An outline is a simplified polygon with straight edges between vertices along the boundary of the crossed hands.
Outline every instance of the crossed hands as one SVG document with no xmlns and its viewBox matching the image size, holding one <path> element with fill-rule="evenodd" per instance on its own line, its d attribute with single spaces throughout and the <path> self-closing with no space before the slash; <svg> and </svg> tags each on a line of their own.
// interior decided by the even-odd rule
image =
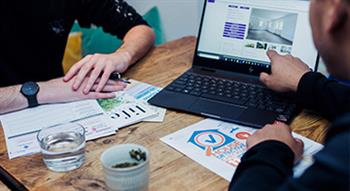
<svg viewBox="0 0 350 191">
<path fill-rule="evenodd" d="M 40 88 L 41 90 L 38 95 L 39 102 L 42 104 L 49 103 L 68 102 L 89 99 L 97 99 L 114 98 L 115 94 L 114 92 L 123 90 L 126 86 L 124 82 L 110 80 L 109 77 L 114 72 L 122 73 L 126 71 L 130 64 L 131 57 L 128 52 L 118 51 L 111 54 L 96 54 L 87 56 L 74 65 L 64 77 L 45 82 L 39 83 Z"/>
</svg>

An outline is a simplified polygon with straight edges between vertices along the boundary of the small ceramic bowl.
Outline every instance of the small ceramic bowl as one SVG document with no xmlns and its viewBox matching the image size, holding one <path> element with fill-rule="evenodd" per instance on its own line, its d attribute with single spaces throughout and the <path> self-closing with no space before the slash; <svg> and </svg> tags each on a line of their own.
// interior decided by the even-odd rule
<svg viewBox="0 0 350 191">
<path fill-rule="evenodd" d="M 121 145 L 117 145 L 110 148 L 103 152 L 100 158 L 101 163 L 102 163 L 105 182 L 109 190 L 114 191 L 143 191 L 148 190 L 149 178 L 149 166 L 150 154 L 148 150 L 144 147 L 139 145 L 133 144 L 123 144 Z M 136 150 L 140 149 L 141 151 L 146 153 L 146 161 L 142 161 L 136 166 L 124 168 L 113 168 L 112 166 L 120 163 L 131 162 L 135 162 L 135 160 L 131 158 L 129 153 L 132 149 Z"/>
</svg>

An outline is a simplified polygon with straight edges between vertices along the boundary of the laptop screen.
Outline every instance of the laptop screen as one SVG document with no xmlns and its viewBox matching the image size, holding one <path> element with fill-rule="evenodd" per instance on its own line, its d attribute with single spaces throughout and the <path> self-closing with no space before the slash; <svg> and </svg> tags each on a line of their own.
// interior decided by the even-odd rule
<svg viewBox="0 0 350 191">
<path fill-rule="evenodd" d="M 265 53 L 269 50 L 274 50 L 283 55 L 289 54 L 298 57 L 311 67 L 310 68 L 315 69 L 318 55 L 313 43 L 309 19 L 309 2 L 297 0 L 206 0 L 201 26 L 194 64 L 226 70 L 238 71 L 258 75 L 261 71 L 270 71 L 270 61 Z"/>
</svg>

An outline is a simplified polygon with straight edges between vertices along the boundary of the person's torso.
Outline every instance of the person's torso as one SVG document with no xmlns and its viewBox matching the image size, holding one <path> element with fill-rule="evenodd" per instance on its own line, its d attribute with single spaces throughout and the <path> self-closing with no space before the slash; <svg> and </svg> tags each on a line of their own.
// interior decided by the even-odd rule
<svg viewBox="0 0 350 191">
<path fill-rule="evenodd" d="M 74 16 L 74 7 L 72 1 L 41 0 L 31 1 L 14 1 L 6 0 L 0 2 L 0 55 L 0 87 L 5 86 L 23 83 L 27 81 L 43 81 L 62 76 L 63 75 L 62 62 L 65 47 L 69 32 L 75 19 Z"/>
<path fill-rule="evenodd" d="M 328 130 L 326 137 L 324 150 L 322 150 L 314 156 L 318 164 L 328 170 L 328 174 L 314 174 L 320 181 L 319 185 L 315 185 L 315 189 L 317 187 L 321 190 L 327 190 L 331 189 L 336 190 L 349 190 L 350 166 L 350 113 L 341 115 L 334 121 L 332 125 Z"/>
</svg>

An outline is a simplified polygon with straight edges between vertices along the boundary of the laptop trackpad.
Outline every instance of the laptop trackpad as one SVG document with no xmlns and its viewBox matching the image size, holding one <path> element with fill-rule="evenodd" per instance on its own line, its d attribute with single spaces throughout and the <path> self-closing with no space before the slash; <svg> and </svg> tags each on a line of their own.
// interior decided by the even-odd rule
<svg viewBox="0 0 350 191">
<path fill-rule="evenodd" d="M 224 118 L 233 120 L 238 118 L 245 109 L 240 107 L 235 106 L 230 104 L 226 104 L 224 103 L 202 98 L 200 98 L 191 106 L 191 110 L 196 113 L 200 113 L 204 115 L 210 116 L 216 118 L 220 117 L 220 118 L 224 119 Z"/>
</svg>

